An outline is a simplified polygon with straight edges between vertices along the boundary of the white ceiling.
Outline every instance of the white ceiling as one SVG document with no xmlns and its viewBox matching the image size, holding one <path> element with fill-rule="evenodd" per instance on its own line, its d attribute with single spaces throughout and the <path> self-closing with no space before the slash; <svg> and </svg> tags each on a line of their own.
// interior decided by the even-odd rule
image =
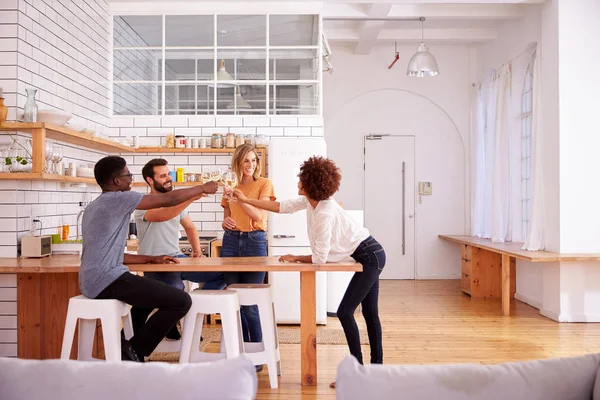
<svg viewBox="0 0 600 400">
<path fill-rule="evenodd" d="M 324 34 L 330 43 L 340 42 L 354 46 L 356 54 L 368 54 L 374 45 L 393 42 L 415 43 L 421 40 L 421 24 L 417 18 L 424 17 L 424 37 L 427 44 L 468 44 L 489 42 L 497 38 L 497 31 L 504 21 L 522 18 L 540 5 L 545 0 L 425 0 L 417 1 L 392 0 L 374 1 L 360 0 L 354 1 L 324 0 L 322 9 Z M 223 25 L 227 31 L 223 44 L 227 46 L 241 46 L 264 45 L 264 25 L 252 27 L 260 18 L 253 22 L 246 16 L 223 17 Z M 316 43 L 315 22 L 297 17 L 285 17 L 280 23 L 271 27 L 271 39 L 280 38 L 283 42 L 277 44 L 303 45 Z M 185 23 L 177 25 L 176 40 L 180 42 L 206 31 L 212 30 L 212 25 Z M 156 26 L 149 26 L 132 18 L 127 21 L 141 36 L 159 40 L 161 33 L 156 30 Z M 163 3 L 167 0 L 107 0 L 111 3 Z M 220 3 L 259 3 L 252 0 L 219 0 Z M 179 3 L 215 3 L 208 0 L 178 0 Z M 291 3 L 284 0 L 267 0 L 260 3 Z M 296 0 L 296 3 L 309 3 L 309 1 Z"/>
</svg>

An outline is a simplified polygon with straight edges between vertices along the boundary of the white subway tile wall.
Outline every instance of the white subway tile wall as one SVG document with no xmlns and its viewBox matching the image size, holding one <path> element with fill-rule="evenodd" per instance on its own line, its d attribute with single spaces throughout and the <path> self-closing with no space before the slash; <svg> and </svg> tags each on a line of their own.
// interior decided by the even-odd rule
<svg viewBox="0 0 600 400">
<path fill-rule="evenodd" d="M 36 99 L 39 109 L 60 109 L 74 114 L 71 123 L 83 125 L 90 130 L 109 135 L 109 110 L 110 88 L 109 83 L 110 17 L 108 4 L 102 0 L 1 0 L 0 5 L 0 86 L 4 90 L 5 103 L 9 108 L 8 120 L 16 120 L 26 101 L 25 88 L 37 88 Z M 17 257 L 19 239 L 30 231 L 33 217 L 41 221 L 33 226 L 44 234 L 56 233 L 59 225 L 65 223 L 70 225 L 70 239 L 76 236 L 75 222 L 80 201 L 93 199 L 100 193 L 100 187 L 78 188 L 66 183 L 31 181 L 0 181 L 0 257 Z M 0 356 L 17 356 L 16 275 L 0 274 Z M 105 154 L 60 143 L 64 151 L 63 163 L 75 162 L 79 165 L 94 163 Z M 0 138 L 0 142 L 7 143 L 7 136 Z"/>
</svg>

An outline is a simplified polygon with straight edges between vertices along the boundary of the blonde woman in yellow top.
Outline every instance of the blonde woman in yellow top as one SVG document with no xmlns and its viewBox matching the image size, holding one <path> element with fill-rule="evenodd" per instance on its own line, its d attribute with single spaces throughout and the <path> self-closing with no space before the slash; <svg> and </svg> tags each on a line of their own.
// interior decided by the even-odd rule
<svg viewBox="0 0 600 400">
<path fill-rule="evenodd" d="M 220 256 L 225 257 L 267 256 L 266 229 L 268 212 L 247 204 L 223 198 L 221 205 L 224 210 L 224 219 L 222 225 L 224 232 Z M 236 188 L 240 190 L 246 197 L 259 200 L 275 200 L 273 185 L 269 179 L 261 177 L 261 169 L 258 156 L 253 145 L 245 144 L 237 147 L 232 158 L 231 169 L 237 174 L 239 182 Z M 241 306 L 241 315 L 244 342 L 262 342 L 262 333 L 257 306 Z M 236 283 L 263 283 L 266 272 L 230 272 L 225 274 L 225 279 L 228 285 Z"/>
</svg>

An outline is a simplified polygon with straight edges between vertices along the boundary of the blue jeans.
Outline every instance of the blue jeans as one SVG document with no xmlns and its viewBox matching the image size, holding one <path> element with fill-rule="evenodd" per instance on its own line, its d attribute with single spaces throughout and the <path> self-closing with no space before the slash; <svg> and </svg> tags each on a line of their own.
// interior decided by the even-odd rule
<svg viewBox="0 0 600 400">
<path fill-rule="evenodd" d="M 243 232 L 226 230 L 223 237 L 220 257 L 237 257 L 260 256 L 266 256 L 267 252 L 266 235 L 265 231 L 259 231 Z M 262 342 L 262 332 L 261 328 L 258 308 L 255 304 L 251 306 L 242 306 L 240 312 L 244 342 Z M 237 283 L 263 283 L 265 276 L 265 272 L 228 272 L 224 274 L 227 285 Z"/>
</svg>

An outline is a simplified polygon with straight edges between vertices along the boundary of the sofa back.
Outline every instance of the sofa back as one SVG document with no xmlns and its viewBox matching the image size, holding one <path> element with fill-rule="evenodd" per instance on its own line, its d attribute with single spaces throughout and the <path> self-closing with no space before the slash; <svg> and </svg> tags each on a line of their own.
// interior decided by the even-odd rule
<svg viewBox="0 0 600 400">
<path fill-rule="evenodd" d="M 60 360 L 26 360 L 0 357 L 0 399 L 6 400 L 56 399 L 67 400 L 107 400 L 120 399 L 167 400 L 216 399 L 231 400 L 254 399 L 257 391 L 257 379 L 254 364 L 244 357 L 208 363 L 181 364 L 172 364 L 157 362 L 146 363 Z"/>
<path fill-rule="evenodd" d="M 462 400 L 471 399 L 500 400 L 545 400 L 550 399 L 573 400 L 593 399 L 594 389 L 600 394 L 600 388 L 594 388 L 600 360 L 600 354 L 591 354 L 583 356 L 570 358 L 550 359 L 490 365 L 457 364 L 421 365 L 360 365 L 354 357 L 350 356 L 344 359 L 338 367 L 336 383 L 336 399 L 353 400 L 375 399 L 379 400 L 424 399 Z"/>
</svg>

